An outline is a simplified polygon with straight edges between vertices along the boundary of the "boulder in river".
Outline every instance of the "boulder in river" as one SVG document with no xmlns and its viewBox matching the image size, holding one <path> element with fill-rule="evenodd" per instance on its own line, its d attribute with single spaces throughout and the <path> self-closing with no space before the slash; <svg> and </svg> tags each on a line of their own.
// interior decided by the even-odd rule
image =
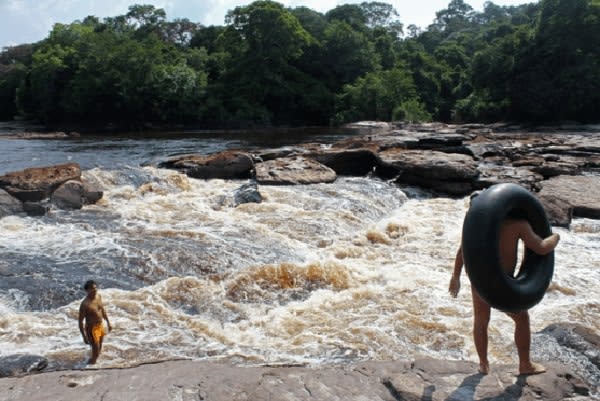
<svg viewBox="0 0 600 401">
<path fill-rule="evenodd" d="M 260 184 L 283 185 L 329 183 L 334 182 L 337 177 L 335 171 L 328 167 L 313 160 L 299 156 L 294 157 L 285 157 L 256 164 L 256 179 Z"/>
<path fill-rule="evenodd" d="M 91 189 L 87 184 L 77 180 L 71 180 L 64 183 L 53 192 L 51 196 L 51 202 L 60 209 L 70 210 L 68 209 L 81 209 L 84 205 L 93 204 L 102 198 L 104 192 Z"/>
<path fill-rule="evenodd" d="M 584 217 L 600 219 L 600 176 L 573 176 L 561 175 L 541 182 L 542 188 L 540 192 L 540 196 L 544 196 L 551 195 L 566 201 L 573 207 L 573 215 L 577 217 Z"/>
<path fill-rule="evenodd" d="M 183 171 L 189 176 L 193 178 L 204 179 L 229 179 L 252 178 L 254 167 L 254 162 L 252 156 L 245 152 L 229 150 L 205 156 L 204 155 L 190 154 L 173 157 L 164 162 L 160 163 L 157 167 L 174 169 Z"/>
<path fill-rule="evenodd" d="M 68 163 L 59 165 L 44 167 L 32 168 L 28 168 L 22 171 L 8 173 L 0 177 L 0 187 L 18 199 L 24 202 L 36 202 L 48 198 L 54 190 L 64 183 L 71 180 L 79 180 L 81 176 L 81 170 L 79 165 L 75 163 Z"/>
<path fill-rule="evenodd" d="M 24 212 L 22 203 L 17 199 L 5 191 L 0 188 L 0 218 L 10 215 L 15 215 L 20 214 Z"/>
</svg>

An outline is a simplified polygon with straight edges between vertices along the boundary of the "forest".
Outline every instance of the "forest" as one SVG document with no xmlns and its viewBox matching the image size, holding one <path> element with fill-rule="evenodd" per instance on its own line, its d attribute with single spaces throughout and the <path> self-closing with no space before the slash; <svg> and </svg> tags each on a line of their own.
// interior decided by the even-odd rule
<svg viewBox="0 0 600 401">
<path fill-rule="evenodd" d="M 480 13 L 462 0 L 451 0 L 428 27 L 405 26 L 394 7 L 382 1 L 340 5 L 323 14 L 306 7 L 288 8 L 275 1 L 261 0 L 228 11 L 223 26 L 206 26 L 185 18 L 169 20 L 163 9 L 141 4 L 130 5 L 127 14 L 101 19 L 91 16 L 65 24 L 57 23 L 45 39 L 38 42 L 3 48 L 0 54 L 0 120 L 21 119 L 34 120 L 50 126 L 72 123 L 137 127 L 147 124 L 183 124 L 214 128 L 331 125 L 360 120 L 472 122 L 512 121 L 534 123 L 567 121 L 600 122 L 600 0 L 547 0 L 516 6 L 499 6 L 488 0 Z"/>
</svg>

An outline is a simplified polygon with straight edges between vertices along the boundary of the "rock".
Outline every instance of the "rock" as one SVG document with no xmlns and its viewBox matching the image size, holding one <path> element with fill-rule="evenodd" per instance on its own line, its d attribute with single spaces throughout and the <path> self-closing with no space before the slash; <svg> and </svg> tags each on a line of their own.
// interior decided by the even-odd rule
<svg viewBox="0 0 600 401">
<path fill-rule="evenodd" d="M 366 175 L 372 171 L 380 163 L 377 155 L 372 151 L 368 149 L 350 149 L 346 150 L 328 149 L 321 152 L 307 153 L 304 157 L 309 157 L 326 166 L 334 170 L 339 175 L 362 176 Z"/>
<path fill-rule="evenodd" d="M 234 192 L 234 201 L 233 206 L 236 207 L 241 204 L 248 203 L 261 203 L 263 198 L 258 189 L 257 181 L 253 181 L 248 183 L 244 184 L 240 187 Z"/>
<path fill-rule="evenodd" d="M 11 355 L 9 356 L 0 357 L 0 377 L 7 377 L 20 376 L 41 371 L 45 369 L 48 365 L 48 361 L 45 357 L 37 355 Z"/>
<path fill-rule="evenodd" d="M 16 215 L 20 214 L 24 212 L 22 203 L 17 199 L 5 191 L 0 188 L 0 218 L 11 215 Z"/>
<path fill-rule="evenodd" d="M 228 401 L 239 400 L 299 401 L 303 400 L 328 401 L 354 400 L 359 401 L 443 401 L 484 400 L 523 401 L 543 400 L 554 401 L 589 396 L 591 388 L 561 364 L 547 363 L 548 372 L 539 375 L 514 377 L 515 366 L 491 366 L 493 373 L 485 376 L 476 373 L 477 366 L 473 362 L 420 359 L 411 363 L 402 361 L 368 362 L 314 368 L 297 366 L 238 367 L 221 363 L 197 361 L 175 361 L 144 365 L 130 369 L 88 370 L 52 372 L 36 375 L 35 380 L 8 378 L 0 380 L 0 393 L 11 399 L 23 401 L 38 400 L 42 388 L 44 399 L 68 401 L 100 399 L 110 401 L 132 398 L 148 401 L 179 400 Z"/>
<path fill-rule="evenodd" d="M 64 183 L 54 191 L 51 197 L 51 202 L 59 208 L 64 210 L 75 209 L 82 209 L 84 202 L 84 193 L 83 184 L 79 181 L 71 180 Z"/>
<path fill-rule="evenodd" d="M 102 198 L 103 192 L 101 191 L 93 190 L 86 184 L 80 181 L 72 180 L 64 183 L 51 194 L 51 202 L 60 209 L 68 210 L 73 209 L 81 209 L 84 205 L 93 204 Z"/>
<path fill-rule="evenodd" d="M 515 167 L 507 165 L 503 165 L 484 163 L 480 163 L 477 168 L 479 170 L 480 174 L 474 182 L 474 187 L 477 189 L 483 189 L 495 184 L 508 182 L 518 184 L 531 191 L 537 190 L 537 183 L 543 179 L 542 176 L 524 167 Z"/>
<path fill-rule="evenodd" d="M 175 169 L 184 171 L 190 177 L 202 179 L 227 179 L 250 178 L 254 167 L 254 162 L 250 154 L 239 151 L 224 151 L 218 153 L 206 156 L 198 155 L 184 155 L 175 157 L 159 164 L 158 167 Z"/>
<path fill-rule="evenodd" d="M 346 128 L 359 129 L 373 129 L 386 130 L 390 129 L 392 125 L 388 122 L 374 121 L 361 121 L 359 122 L 349 123 L 343 126 Z"/>
<path fill-rule="evenodd" d="M 26 212 L 28 216 L 37 217 L 43 216 L 48 212 L 49 208 L 48 206 L 40 202 L 24 202 L 23 204 L 23 208 L 25 212 Z"/>
<path fill-rule="evenodd" d="M 556 338 L 559 344 L 564 347 L 568 348 L 582 355 L 590 361 L 596 368 L 600 369 L 600 336 L 591 329 L 579 324 L 567 323 L 556 323 L 545 328 L 542 332 Z"/>
<path fill-rule="evenodd" d="M 470 156 L 459 154 L 452 154 L 435 151 L 411 150 L 391 149 L 380 153 L 380 157 L 382 161 L 382 168 L 386 170 L 385 175 L 389 175 L 391 170 L 396 172 L 398 182 L 421 186 L 452 195 L 465 195 L 473 191 L 472 184 L 479 174 L 475 160 Z"/>
<path fill-rule="evenodd" d="M 38 168 L 29 168 L 19 172 L 12 172 L 0 177 L 0 187 L 15 197 L 24 202 L 36 202 L 48 198 L 55 189 L 65 182 L 72 180 L 78 180 L 81 176 L 81 170 L 78 164 L 74 163 Z"/>
<path fill-rule="evenodd" d="M 544 193 L 538 196 L 548 216 L 551 225 L 556 226 L 564 227 L 568 228 L 571 223 L 573 215 L 573 206 L 568 201 L 548 193 Z"/>
<path fill-rule="evenodd" d="M 472 157 L 460 154 L 451 154 L 435 151 L 405 150 L 396 149 L 384 151 L 380 153 L 382 163 L 386 164 L 396 169 L 400 174 L 404 174 L 431 179 L 442 180 L 471 181 L 475 179 L 479 174 L 476 163 Z"/>
<path fill-rule="evenodd" d="M 581 169 L 579 165 L 573 163 L 557 161 L 546 161 L 541 164 L 532 168 L 531 170 L 541 175 L 546 179 L 557 176 L 562 175 L 577 175 L 581 173 Z"/>
<path fill-rule="evenodd" d="M 300 184 L 331 183 L 336 180 L 337 176 L 334 170 L 313 160 L 299 156 L 294 157 L 287 157 L 256 164 L 256 179 L 259 184 L 289 185 Z"/>
<path fill-rule="evenodd" d="M 573 216 L 600 219 L 600 176 L 568 176 L 563 175 L 544 180 L 541 184 L 542 188 L 540 192 L 540 196 L 551 195 L 570 203 L 573 207 Z"/>
<path fill-rule="evenodd" d="M 50 139 L 66 139 L 72 136 L 64 132 L 24 132 L 16 135 L 17 139 L 41 139 L 45 140 Z"/>
</svg>

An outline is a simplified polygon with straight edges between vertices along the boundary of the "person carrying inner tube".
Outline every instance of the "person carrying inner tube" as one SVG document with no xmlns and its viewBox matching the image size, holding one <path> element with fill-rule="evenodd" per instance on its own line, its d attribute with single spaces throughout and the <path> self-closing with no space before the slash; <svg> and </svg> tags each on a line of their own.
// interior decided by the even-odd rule
<svg viewBox="0 0 600 401">
<path fill-rule="evenodd" d="M 522 219 L 512 219 L 506 218 L 500 229 L 500 241 L 499 245 L 501 266 L 508 275 L 514 275 L 517 260 L 518 240 L 521 239 L 526 247 L 537 254 L 544 255 L 552 251 L 558 244 L 560 237 L 555 233 L 543 239 L 538 236 L 527 221 Z M 519 374 L 536 374 L 545 372 L 545 367 L 530 360 L 530 348 L 531 336 L 529 315 L 527 309 L 519 312 L 506 314 L 515 322 L 514 339 L 517 347 L 519 362 Z M 489 374 L 489 364 L 487 356 L 488 334 L 488 327 L 491 309 L 490 305 L 480 297 L 473 286 L 471 286 L 474 318 L 473 334 L 476 349 L 480 363 L 479 371 L 483 374 Z M 460 289 L 460 277 L 464 263 L 461 247 L 456 254 L 453 273 L 449 285 L 449 291 L 452 297 L 456 298 Z M 471 202 L 480 193 L 476 191 L 471 197 Z"/>
</svg>

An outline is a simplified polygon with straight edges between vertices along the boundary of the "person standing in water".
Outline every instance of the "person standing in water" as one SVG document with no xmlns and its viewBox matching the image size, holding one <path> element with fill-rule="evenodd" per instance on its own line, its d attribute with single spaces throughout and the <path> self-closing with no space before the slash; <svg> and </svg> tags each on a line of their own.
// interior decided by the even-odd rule
<svg viewBox="0 0 600 401">
<path fill-rule="evenodd" d="M 84 285 L 84 289 L 88 294 L 81 303 L 79 311 L 79 328 L 83 338 L 84 343 L 90 345 L 92 350 L 92 355 L 88 363 L 95 364 L 102 349 L 103 339 L 106 333 L 103 326 L 103 319 L 105 319 L 107 324 L 108 332 L 113 330 L 107 315 L 100 295 L 97 289 L 97 285 L 93 280 L 89 280 Z"/>
<path fill-rule="evenodd" d="M 531 226 L 526 220 L 518 219 L 506 219 L 501 226 L 499 245 L 501 266 L 507 274 L 514 276 L 517 261 L 518 245 L 519 238 L 523 241 L 525 247 L 540 255 L 548 254 L 556 247 L 560 238 L 556 233 L 542 239 L 534 232 Z M 487 356 L 488 340 L 488 326 L 490 318 L 491 308 L 489 304 L 481 298 L 473 286 L 471 286 L 474 319 L 473 334 L 476 349 L 480 363 L 479 371 L 483 374 L 489 374 L 489 364 Z M 545 367 L 537 363 L 532 362 L 530 358 L 530 351 L 531 335 L 529 314 L 527 309 L 519 312 L 506 314 L 515 322 L 514 340 L 517 347 L 519 362 L 519 374 L 536 374 L 545 372 Z M 460 277 L 464 263 L 462 248 L 459 247 L 455 259 L 453 272 L 449 286 L 449 293 L 456 299 L 460 289 Z M 471 200 L 478 195 L 476 192 Z"/>
</svg>

